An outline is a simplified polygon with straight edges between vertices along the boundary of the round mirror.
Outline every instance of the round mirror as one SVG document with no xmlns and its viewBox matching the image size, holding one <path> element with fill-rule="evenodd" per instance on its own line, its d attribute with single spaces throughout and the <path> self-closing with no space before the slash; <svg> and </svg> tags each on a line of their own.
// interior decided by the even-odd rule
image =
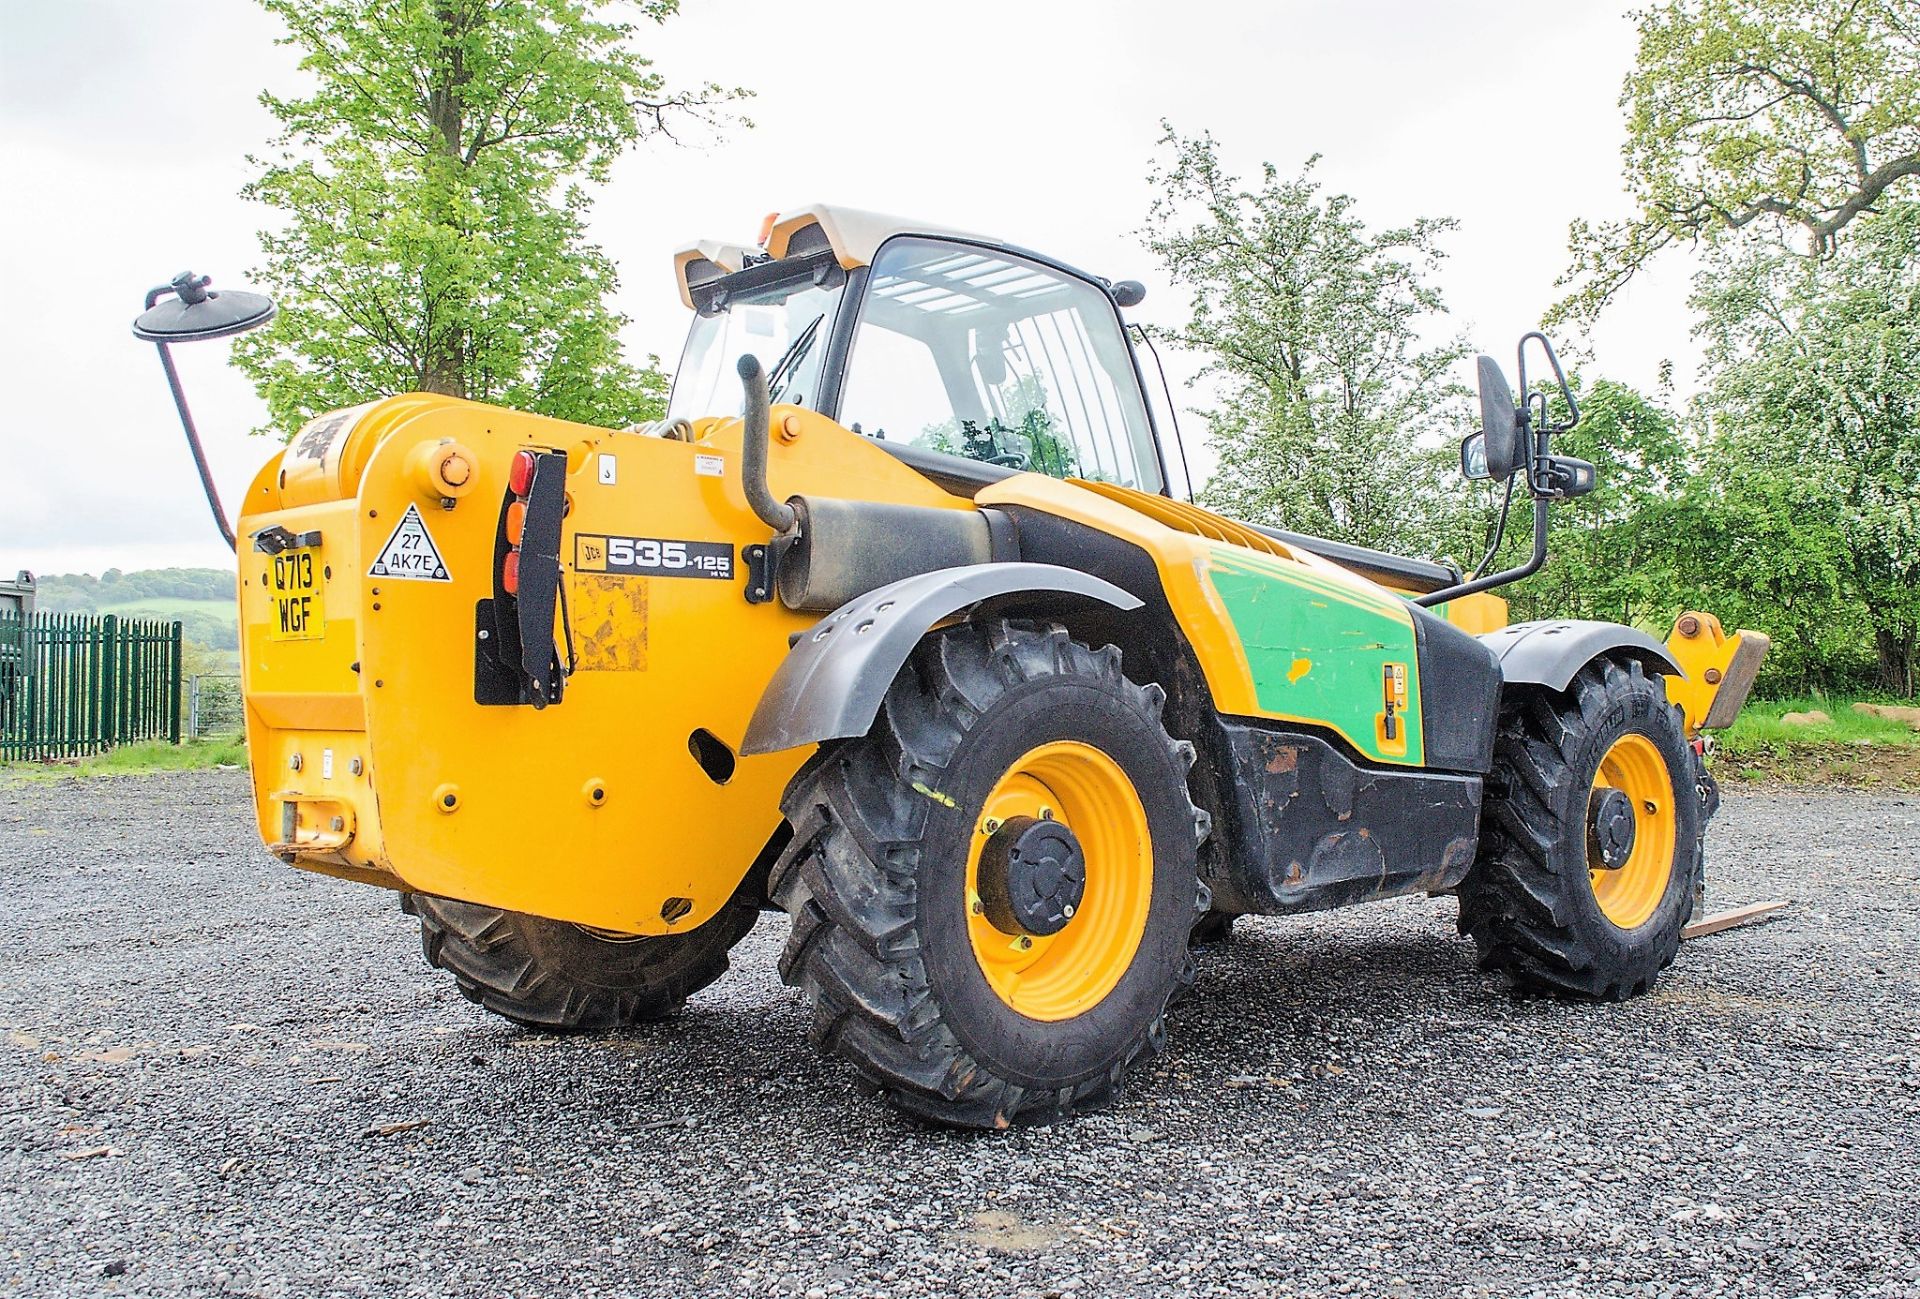
<svg viewBox="0 0 1920 1299">
<path fill-rule="evenodd" d="M 1478 356 L 1478 382 L 1481 412 L 1482 448 L 1485 476 L 1496 481 L 1503 481 L 1519 468 L 1524 454 L 1522 427 L 1511 389 L 1497 362 L 1485 354 Z"/>
<path fill-rule="evenodd" d="M 271 321 L 276 309 L 272 300 L 264 295 L 236 290 L 211 290 L 208 278 L 183 271 L 162 292 L 170 291 L 173 295 L 148 308 L 133 322 L 132 331 L 138 338 L 159 343 L 186 342 L 215 339 L 245 332 Z"/>
</svg>

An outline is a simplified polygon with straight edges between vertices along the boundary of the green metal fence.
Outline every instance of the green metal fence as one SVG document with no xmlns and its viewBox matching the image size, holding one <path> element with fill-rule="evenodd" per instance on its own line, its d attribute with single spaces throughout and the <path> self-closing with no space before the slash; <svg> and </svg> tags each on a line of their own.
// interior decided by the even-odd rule
<svg viewBox="0 0 1920 1299">
<path fill-rule="evenodd" d="M 0 760 L 61 758 L 85 755 L 128 742 L 163 738 L 176 743 L 180 740 L 182 668 L 181 623 L 103 616 L 36 613 L 27 617 L 0 612 Z"/>
</svg>

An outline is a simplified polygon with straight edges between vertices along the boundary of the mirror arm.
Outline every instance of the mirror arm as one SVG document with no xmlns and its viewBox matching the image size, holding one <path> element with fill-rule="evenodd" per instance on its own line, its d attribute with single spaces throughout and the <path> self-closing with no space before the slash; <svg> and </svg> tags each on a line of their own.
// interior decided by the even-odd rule
<svg viewBox="0 0 1920 1299">
<path fill-rule="evenodd" d="M 1545 499 L 1535 498 L 1534 503 L 1533 528 L 1533 549 L 1530 558 L 1520 566 L 1412 598 L 1411 603 L 1423 608 L 1429 608 L 1447 601 L 1516 582 L 1533 575 L 1545 565 L 1548 551 L 1549 505 Z"/>
<path fill-rule="evenodd" d="M 1528 340 L 1537 340 L 1544 351 L 1568 409 L 1568 421 L 1563 425 L 1548 425 L 1545 418 L 1544 396 L 1540 427 L 1541 432 L 1548 434 L 1566 432 L 1577 426 L 1581 417 L 1578 405 L 1552 343 L 1542 331 L 1534 330 L 1523 335 L 1517 347 L 1517 360 L 1522 406 L 1531 403 L 1525 352 Z"/>
<path fill-rule="evenodd" d="M 219 496 L 214 479 L 167 344 L 156 341 L 156 347 L 196 465 L 207 501 L 219 531 L 231 550 L 237 551 L 236 539 Z M 150 308 L 164 290 L 157 289 L 148 295 L 148 304 Z"/>
</svg>

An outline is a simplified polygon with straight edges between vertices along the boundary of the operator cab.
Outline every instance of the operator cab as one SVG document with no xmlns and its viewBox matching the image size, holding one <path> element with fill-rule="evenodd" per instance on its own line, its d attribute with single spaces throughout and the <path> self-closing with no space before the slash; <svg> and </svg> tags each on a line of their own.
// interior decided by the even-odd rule
<svg viewBox="0 0 1920 1299">
<path fill-rule="evenodd" d="M 814 206 L 776 223 L 763 252 L 710 242 L 681 251 L 678 261 L 684 298 L 698 313 L 676 375 L 668 417 L 690 420 L 732 411 L 738 403 L 734 364 L 742 354 L 756 355 L 767 372 L 771 400 L 813 409 L 868 437 L 952 490 L 969 491 L 1012 472 L 1032 471 L 1161 493 L 1167 484 L 1164 463 L 1111 285 L 1058 263 L 987 239 L 844 209 Z"/>
<path fill-rule="evenodd" d="M 966 495 L 1017 472 L 1031 471 L 1170 495 L 1167 462 L 1120 309 L 1138 304 L 1145 291 L 1135 282 L 1112 283 L 997 239 L 869 212 L 818 204 L 775 218 L 759 248 L 713 241 L 686 246 L 675 256 L 682 301 L 697 312 L 673 385 L 668 419 L 690 422 L 739 410 L 738 359 L 753 354 L 768 377 L 770 400 L 815 410 L 875 442 L 950 492 Z M 1401 591 L 1434 593 L 1461 580 L 1454 567 L 1264 526 L 1246 525 Z"/>
</svg>

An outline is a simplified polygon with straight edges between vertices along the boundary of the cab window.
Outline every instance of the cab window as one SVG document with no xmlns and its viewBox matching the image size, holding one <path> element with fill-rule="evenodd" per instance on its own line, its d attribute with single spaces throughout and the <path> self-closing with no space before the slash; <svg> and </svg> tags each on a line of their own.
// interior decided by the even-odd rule
<svg viewBox="0 0 1920 1299">
<path fill-rule="evenodd" d="M 1159 491 L 1162 485 L 1151 432 L 1117 314 L 1103 291 L 1092 284 L 1002 251 L 914 238 L 897 238 L 884 245 L 871 269 L 840 402 L 840 422 L 869 436 L 1013 468 Z"/>
</svg>

